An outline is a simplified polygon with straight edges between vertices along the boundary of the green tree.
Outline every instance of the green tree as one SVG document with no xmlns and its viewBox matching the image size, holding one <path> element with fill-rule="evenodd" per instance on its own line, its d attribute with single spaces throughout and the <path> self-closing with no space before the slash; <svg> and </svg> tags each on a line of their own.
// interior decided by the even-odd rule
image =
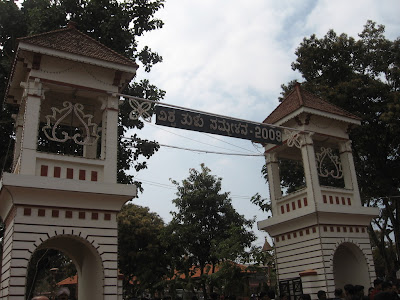
<svg viewBox="0 0 400 300">
<path fill-rule="evenodd" d="M 33 296 L 46 292 L 56 292 L 57 288 L 56 283 L 61 281 L 69 277 L 73 277 L 77 272 L 74 264 L 68 257 L 58 250 L 52 249 L 42 249 L 34 252 L 29 262 L 26 289 L 26 299 L 32 299 Z M 71 299 L 75 299 L 73 290 L 71 294 Z"/>
<path fill-rule="evenodd" d="M 229 194 L 221 192 L 221 179 L 211 174 L 210 169 L 201 164 L 201 171 L 190 169 L 188 178 L 183 180 L 181 184 L 176 181 L 172 181 L 177 187 L 177 198 L 172 201 L 179 211 L 173 213 L 173 219 L 167 227 L 170 244 L 177 245 L 174 254 L 175 266 L 186 275 L 187 283 L 192 286 L 190 271 L 193 265 L 200 271 L 200 286 L 206 300 L 208 291 L 213 292 L 213 283 L 207 275 L 206 268 L 210 268 L 211 275 L 215 272 L 216 265 L 227 260 L 234 261 L 246 256 L 246 250 L 256 238 L 250 229 L 254 221 L 246 219 L 233 208 Z"/>
<path fill-rule="evenodd" d="M 125 1 L 107 0 L 62 0 L 58 1 L 42 0 L 24 0 L 20 7 L 13 1 L 0 0 L 0 98 L 4 100 L 5 90 L 14 60 L 17 38 L 63 28 L 70 21 L 76 22 L 79 30 L 119 53 L 124 54 L 129 58 L 139 60 L 143 65 L 145 70 L 149 72 L 154 64 L 162 61 L 162 57 L 147 46 L 139 50 L 137 39 L 146 32 L 163 27 L 163 22 L 153 16 L 163 6 L 164 0 L 129 0 Z M 124 140 L 120 138 L 130 129 L 142 129 L 143 122 L 128 120 L 129 108 L 126 104 L 121 107 L 118 170 L 118 181 L 122 183 L 134 183 L 134 177 L 125 172 L 133 166 L 137 171 L 147 167 L 145 159 L 149 158 L 158 148 L 158 144 L 140 138 L 137 134 L 130 140 Z M 12 107 L 6 106 L 1 100 L 0 115 L 0 164 L 2 171 L 10 169 L 11 163 L 13 140 Z M 135 96 L 154 100 L 158 100 L 164 97 L 165 92 L 152 85 L 146 79 L 129 85 L 125 93 Z M 140 190 L 142 185 L 138 183 Z"/>
<path fill-rule="evenodd" d="M 118 216 L 118 229 L 119 257 L 118 262 L 120 271 L 124 277 L 124 299 L 130 299 L 139 296 L 141 292 L 147 291 L 154 292 L 162 287 L 163 279 L 168 270 L 169 262 L 165 247 L 162 245 L 160 236 L 164 227 L 164 222 L 156 213 L 150 212 L 148 208 L 132 204 L 125 204 Z"/>
<path fill-rule="evenodd" d="M 345 34 L 337 35 L 332 29 L 322 38 L 318 38 L 314 35 L 304 39 L 295 52 L 297 59 L 292 65 L 293 70 L 299 71 L 304 79 L 302 86 L 307 90 L 363 118 L 361 126 L 352 129 L 350 136 L 353 142 L 353 151 L 359 186 L 363 203 L 368 206 L 379 206 L 382 211 L 380 217 L 374 220 L 375 225 L 386 231 L 381 235 L 377 235 L 371 226 L 370 234 L 376 244 L 385 244 L 385 241 L 394 241 L 396 252 L 396 258 L 394 264 L 387 260 L 387 271 L 392 273 L 399 268 L 400 246 L 400 205 L 398 200 L 400 195 L 400 175 L 398 171 L 400 166 L 399 144 L 400 112 L 399 98 L 400 92 L 400 40 L 389 41 L 384 34 L 384 26 L 368 20 L 358 40 Z M 295 175 L 297 168 L 280 168 L 287 187 L 300 185 Z M 294 80 L 287 85 L 283 85 L 283 97 L 293 86 Z M 382 253 L 382 257 L 390 257 Z M 380 248 L 383 252 L 385 247 Z"/>
</svg>

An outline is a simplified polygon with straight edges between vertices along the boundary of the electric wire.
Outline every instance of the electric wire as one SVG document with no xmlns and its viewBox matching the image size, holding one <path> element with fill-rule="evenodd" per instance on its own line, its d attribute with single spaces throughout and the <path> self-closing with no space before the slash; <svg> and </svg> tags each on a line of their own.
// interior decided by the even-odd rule
<svg viewBox="0 0 400 300">
<path fill-rule="evenodd" d="M 229 150 L 230 151 L 231 149 L 226 148 L 203 142 L 199 141 L 195 139 L 190 138 L 168 130 L 164 128 L 156 126 L 150 123 L 147 124 L 153 127 L 158 127 L 156 128 L 167 132 L 180 137 L 196 142 L 202 144 L 213 147 L 218 148 L 225 150 Z M 228 142 L 226 142 L 221 139 L 219 139 L 210 135 L 208 135 L 204 133 L 201 133 L 207 136 L 218 140 L 226 143 L 233 146 L 249 152 L 253 153 L 252 151 L 247 149 L 233 144 Z"/>
<path fill-rule="evenodd" d="M 241 156 L 252 157 L 256 157 L 265 156 L 262 154 L 251 154 L 235 153 L 221 152 L 206 150 L 199 149 L 195 149 L 183 147 L 176 146 L 164 144 L 158 144 L 161 146 L 170 148 L 177 149 L 194 152 L 210 154 L 226 155 L 231 156 Z"/>
<path fill-rule="evenodd" d="M 217 140 L 227 144 L 238 148 L 249 152 L 253 152 L 252 151 L 243 147 L 239 146 L 236 145 L 228 142 L 222 139 L 220 139 L 216 137 L 211 134 L 204 133 L 200 132 L 202 134 L 209 137 Z"/>
<path fill-rule="evenodd" d="M 175 185 L 162 183 L 157 182 L 140 178 L 136 177 L 135 179 L 138 181 L 143 182 L 141 183 L 146 184 L 154 186 L 161 188 L 173 190 L 176 190 L 176 186 Z M 232 198 L 237 199 L 247 200 L 252 198 L 252 196 L 238 195 L 231 195 L 228 197 Z"/>
<path fill-rule="evenodd" d="M 206 150 L 199 149 L 195 149 L 183 147 L 176 146 L 164 144 L 159 143 L 160 146 L 176 149 L 184 150 L 194 152 L 210 154 L 215 154 L 233 156 L 239 156 L 254 157 L 258 157 L 265 156 L 262 154 L 251 154 L 235 153 L 221 152 Z M 134 146 L 130 146 L 132 147 L 127 147 L 130 148 L 134 148 Z"/>
<path fill-rule="evenodd" d="M 145 184 L 161 188 L 172 190 L 177 190 L 175 189 L 177 188 L 172 185 L 165 184 L 152 181 L 148 180 L 146 180 L 139 178 L 137 178 L 135 179 Z M 253 196 L 235 195 L 231 195 L 228 197 L 235 199 L 246 200 L 250 200 L 252 197 Z"/>
</svg>

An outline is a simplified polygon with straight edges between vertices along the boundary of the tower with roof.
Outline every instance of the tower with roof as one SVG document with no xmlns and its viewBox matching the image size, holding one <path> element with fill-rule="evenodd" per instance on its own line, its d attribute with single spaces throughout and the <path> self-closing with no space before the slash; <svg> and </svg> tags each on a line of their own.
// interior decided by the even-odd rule
<svg viewBox="0 0 400 300">
<path fill-rule="evenodd" d="M 276 264 L 281 292 L 286 292 L 295 295 L 302 292 L 316 295 L 318 290 L 325 290 L 332 298 L 335 288 L 343 288 L 345 284 L 357 284 L 369 287 L 375 277 L 372 253 L 367 227 L 373 217 L 378 215 L 378 208 L 362 207 L 353 159 L 349 129 L 360 124 L 360 118 L 302 89 L 299 83 L 295 88 L 263 122 L 284 127 L 284 142 L 282 146 L 269 145 L 265 147 L 266 159 L 272 214 L 271 218 L 258 222 L 258 228 L 266 231 L 274 238 Z M 281 185 L 285 168 L 294 174 L 297 183 L 283 189 Z"/>
<path fill-rule="evenodd" d="M 117 158 L 119 98 L 114 94 L 121 91 L 134 76 L 137 68 L 136 63 L 117 53 L 77 30 L 73 25 L 66 28 L 20 39 L 6 94 L 6 102 L 17 107 L 14 159 L 11 173 L 2 173 L 0 185 L 0 214 L 5 223 L 3 246 L 0 299 L 30 299 L 34 296 L 26 288 L 28 267 L 33 254 L 38 250 L 51 248 L 64 252 L 75 264 L 78 277 L 78 299 L 122 299 L 121 288 L 118 284 L 117 248 L 117 214 L 124 203 L 136 196 L 136 187 L 117 184 Z"/>
</svg>

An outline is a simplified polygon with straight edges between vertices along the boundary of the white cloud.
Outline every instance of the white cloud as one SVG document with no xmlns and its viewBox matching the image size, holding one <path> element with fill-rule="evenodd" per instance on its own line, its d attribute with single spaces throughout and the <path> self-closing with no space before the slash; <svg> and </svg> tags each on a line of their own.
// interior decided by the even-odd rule
<svg viewBox="0 0 400 300">
<path fill-rule="evenodd" d="M 163 29 L 149 33 L 140 40 L 140 45 L 147 45 L 164 56 L 164 62 L 155 66 L 150 74 L 144 74 L 143 70 L 139 71 L 138 78 L 148 77 L 152 83 L 167 91 L 165 102 L 205 111 L 257 121 L 262 121 L 278 104 L 277 99 L 280 93 L 280 85 L 294 78 L 300 79 L 299 75 L 291 70 L 290 64 L 296 59 L 294 52 L 303 38 L 315 33 L 321 38 L 331 27 L 338 33 L 344 32 L 354 36 L 361 32 L 366 21 L 370 19 L 386 25 L 388 37 L 392 39 L 400 32 L 400 20 L 397 15 L 400 10 L 400 2 L 396 0 L 313 1 L 277 0 L 167 0 L 164 8 L 157 15 L 166 22 Z M 263 197 L 268 197 L 267 187 L 260 173 L 264 158 L 247 158 L 200 154 L 192 152 L 162 148 L 149 162 L 149 169 L 139 173 L 140 178 L 169 184 L 168 177 L 180 181 L 188 176 L 190 167 L 199 168 L 200 163 L 204 162 L 214 174 L 223 178 L 223 188 L 235 195 L 252 195 L 260 191 Z M 139 204 L 148 206 L 168 221 L 171 217 L 166 213 L 175 207 L 170 202 L 175 196 L 173 191 L 145 184 L 145 194 L 140 195 Z M 163 130 L 148 126 L 144 134 L 163 143 L 183 147 L 221 151 L 221 149 L 194 142 Z M 207 143 L 241 152 L 240 149 L 198 133 L 166 128 L 176 133 Z M 234 199 L 234 204 L 238 211 L 248 217 L 255 215 L 262 219 L 267 217 L 247 200 Z M 251 142 L 234 139 L 222 138 L 226 142 L 252 150 Z M 258 244 L 262 243 L 265 233 L 256 232 L 260 237 Z"/>
<path fill-rule="evenodd" d="M 327 0 L 317 1 L 317 4 L 312 12 L 308 17 L 306 26 L 307 30 L 316 34 L 322 37 L 329 29 L 333 29 L 337 34 L 345 33 L 356 38 L 361 31 L 368 20 L 372 20 L 380 24 L 388 25 L 387 37 L 393 39 L 399 36 L 399 26 L 400 24 L 398 16 L 400 9 L 400 2 L 396 0 L 383 0 L 379 1 L 371 0 L 354 0 L 350 2 L 346 0 L 331 1 Z"/>
</svg>

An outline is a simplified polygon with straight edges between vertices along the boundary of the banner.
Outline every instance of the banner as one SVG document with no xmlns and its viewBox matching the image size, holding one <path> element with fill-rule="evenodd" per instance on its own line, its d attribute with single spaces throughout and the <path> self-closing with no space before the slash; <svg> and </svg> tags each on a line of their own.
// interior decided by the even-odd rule
<svg viewBox="0 0 400 300">
<path fill-rule="evenodd" d="M 157 105 L 155 106 L 156 124 L 159 125 L 183 129 L 214 134 L 244 139 L 264 144 L 282 144 L 282 133 L 281 129 L 276 128 L 258 123 L 254 123 L 246 121 L 233 120 L 229 118 L 220 116 L 215 116 L 203 113 L 193 112 Z"/>
</svg>

